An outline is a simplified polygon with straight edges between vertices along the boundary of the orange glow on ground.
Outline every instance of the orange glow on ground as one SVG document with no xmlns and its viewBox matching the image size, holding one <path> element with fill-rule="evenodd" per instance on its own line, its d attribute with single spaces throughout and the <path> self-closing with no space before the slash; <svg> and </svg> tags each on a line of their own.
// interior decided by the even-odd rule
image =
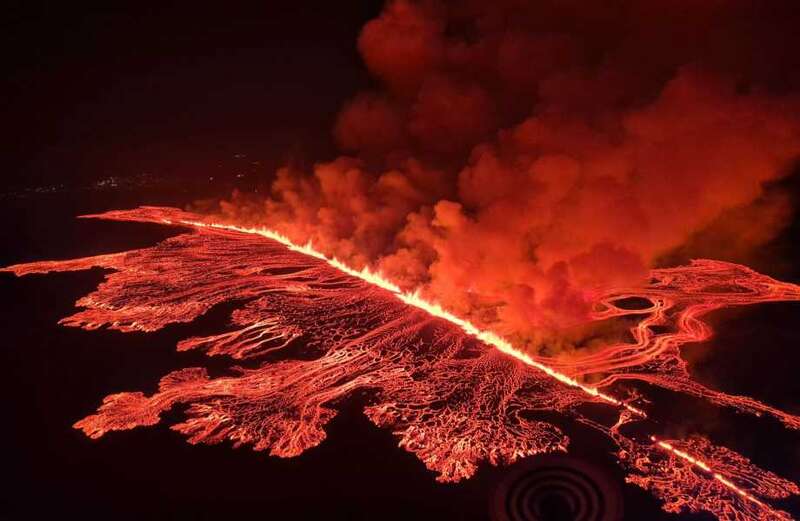
<svg viewBox="0 0 800 521">
<path fill-rule="evenodd" d="M 375 271 L 354 269 L 308 245 L 299 246 L 275 231 L 201 221 L 201 217 L 174 209 L 145 207 L 93 216 L 124 221 L 152 222 L 189 227 L 193 230 L 170 238 L 153 247 L 74 260 L 33 262 L 1 269 L 19 275 L 100 268 L 110 270 L 97 290 L 76 302 L 82 309 L 60 323 L 87 329 L 108 328 L 124 331 L 156 331 L 169 324 L 191 322 L 219 303 L 236 302 L 229 327 L 220 334 L 182 339 L 177 350 L 203 350 L 209 355 L 250 361 L 246 369 L 232 364 L 228 375 L 211 378 L 205 369 L 193 366 L 165 375 L 156 393 L 121 392 L 107 396 L 97 412 L 74 424 L 95 439 L 109 432 L 160 423 L 162 413 L 181 403 L 186 406 L 186 420 L 172 426 L 192 443 L 232 442 L 283 457 L 295 456 L 325 440 L 325 426 L 335 416 L 340 401 L 362 390 L 372 397 L 363 412 L 375 425 L 393 430 L 400 446 L 416 455 L 443 482 L 470 478 L 483 460 L 498 465 L 542 453 L 567 450 L 570 439 L 555 423 L 535 419 L 528 412 L 558 413 L 594 428 L 614 441 L 628 481 L 655 494 L 668 512 L 709 512 L 724 521 L 792 519 L 766 502 L 800 493 L 796 485 L 752 464 L 747 458 L 697 435 L 674 441 L 654 436 L 640 440 L 621 432 L 624 425 L 647 419 L 642 409 L 600 390 L 618 381 L 635 380 L 690 395 L 758 416 L 770 415 L 792 429 L 800 428 L 800 419 L 749 397 L 729 395 L 703 386 L 691 379 L 680 356 L 680 345 L 709 338 L 712 329 L 700 319 L 706 312 L 722 307 L 783 300 L 800 300 L 800 288 L 721 261 L 696 261 L 689 266 L 652 271 L 647 287 L 614 289 L 598 297 L 597 320 L 631 315 L 640 318 L 630 330 L 635 342 L 614 344 L 576 360 L 536 359 L 493 332 L 484 330 L 413 292 L 405 292 Z M 619 411 L 617 423 L 608 427 L 583 414 L 578 407 L 587 403 L 609 404 Z M 634 296 L 652 303 L 643 309 L 625 310 L 614 303 Z M 265 361 L 262 356 L 286 350 L 289 356 Z M 591 387 L 580 380 L 589 375 L 601 375 Z"/>
</svg>

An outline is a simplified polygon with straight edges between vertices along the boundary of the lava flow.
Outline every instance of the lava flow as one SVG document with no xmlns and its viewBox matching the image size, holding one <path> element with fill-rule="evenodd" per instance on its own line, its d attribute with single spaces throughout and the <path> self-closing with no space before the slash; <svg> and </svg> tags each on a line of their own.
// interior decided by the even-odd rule
<svg viewBox="0 0 800 521">
<path fill-rule="evenodd" d="M 597 299 L 596 320 L 637 314 L 640 319 L 631 331 L 635 342 L 614 344 L 570 362 L 532 357 L 491 332 L 485 331 L 414 294 L 405 293 L 375 272 L 355 270 L 306 246 L 299 246 L 273 231 L 204 222 L 201 217 L 174 209 L 147 207 L 92 216 L 106 219 L 160 223 L 191 228 L 150 248 L 64 261 L 33 262 L 4 268 L 18 275 L 99 268 L 111 270 L 97 290 L 76 302 L 83 309 L 60 323 L 92 330 L 103 326 L 122 331 L 154 331 L 174 322 L 191 322 L 217 304 L 235 301 L 231 330 L 214 335 L 184 339 L 176 348 L 250 361 L 247 367 L 232 366 L 229 375 L 211 379 L 204 368 L 184 368 L 162 377 L 157 393 L 123 392 L 106 397 L 98 412 L 74 424 L 94 439 L 105 433 L 159 423 L 161 413 L 178 404 L 187 404 L 186 420 L 171 427 L 187 436 L 190 443 L 217 443 L 227 440 L 285 457 L 294 456 L 320 443 L 339 403 L 357 391 L 370 392 L 371 402 L 363 411 L 374 424 L 392 429 L 402 447 L 418 456 L 443 481 L 457 481 L 472 476 L 481 461 L 503 465 L 533 454 L 566 450 L 570 439 L 557 425 L 536 418 L 538 412 L 558 413 L 601 431 L 617 444 L 619 460 L 628 473 L 628 480 L 662 499 L 666 511 L 707 511 L 723 520 L 790 519 L 789 515 L 768 505 L 768 501 L 800 493 L 797 485 L 753 465 L 744 457 L 696 435 L 687 441 L 632 437 L 623 433 L 623 426 L 646 416 L 636 395 L 618 397 L 605 390 L 621 380 L 635 380 L 689 394 L 756 415 L 769 414 L 791 429 L 800 429 L 800 419 L 751 398 L 725 394 L 693 382 L 680 355 L 681 345 L 705 339 L 711 334 L 701 315 L 720 307 L 781 300 L 800 300 L 800 287 L 775 280 L 738 265 L 704 259 L 687 266 L 653 271 L 648 287 L 611 290 Z M 619 411 L 619 421 L 608 427 L 587 416 L 578 406 L 589 403 L 605 404 Z M 632 311 L 616 304 L 631 297 L 645 298 L 651 306 Z"/>
</svg>

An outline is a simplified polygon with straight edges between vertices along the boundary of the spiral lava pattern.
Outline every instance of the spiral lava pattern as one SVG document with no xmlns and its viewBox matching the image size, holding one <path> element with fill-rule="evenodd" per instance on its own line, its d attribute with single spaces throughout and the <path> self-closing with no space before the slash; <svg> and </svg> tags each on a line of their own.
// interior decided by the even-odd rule
<svg viewBox="0 0 800 521">
<path fill-rule="evenodd" d="M 512 466 L 507 476 L 500 482 L 494 495 L 492 507 L 493 521 L 545 521 L 553 519 L 568 519 L 572 521 L 620 521 L 622 517 L 622 495 L 610 477 L 592 465 L 568 456 L 549 455 L 524 461 Z"/>
</svg>

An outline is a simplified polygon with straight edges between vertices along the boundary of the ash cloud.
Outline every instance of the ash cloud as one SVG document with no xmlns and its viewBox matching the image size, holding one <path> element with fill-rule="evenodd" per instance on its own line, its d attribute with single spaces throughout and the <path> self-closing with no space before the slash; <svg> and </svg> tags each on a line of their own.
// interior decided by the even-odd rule
<svg viewBox="0 0 800 521">
<path fill-rule="evenodd" d="M 790 4 L 719 0 L 588 3 L 572 1 L 419 2 L 390 0 L 379 17 L 365 24 L 357 46 L 378 87 L 357 94 L 343 106 L 332 133 L 343 155 L 304 171 L 290 165 L 278 171 L 269 198 L 238 194 L 219 204 L 218 212 L 229 220 L 269 225 L 301 242 L 311 239 L 318 248 L 358 266 L 371 265 L 408 288 L 419 288 L 449 308 L 507 335 L 530 340 L 585 323 L 594 295 L 605 287 L 641 284 L 649 268 L 675 250 L 690 254 L 698 242 L 720 245 L 718 257 L 755 248 L 776 236 L 791 213 L 786 198 L 771 191 L 766 197 L 764 186 L 790 174 L 800 153 L 800 100 L 796 94 L 800 64 L 790 45 L 798 16 Z"/>
</svg>

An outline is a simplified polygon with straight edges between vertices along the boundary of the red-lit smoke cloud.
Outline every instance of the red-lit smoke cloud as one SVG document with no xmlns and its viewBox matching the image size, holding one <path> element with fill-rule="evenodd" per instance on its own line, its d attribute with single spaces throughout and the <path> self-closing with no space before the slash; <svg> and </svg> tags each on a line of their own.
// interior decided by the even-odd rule
<svg viewBox="0 0 800 521">
<path fill-rule="evenodd" d="M 529 335 L 582 322 L 599 287 L 640 282 L 657 259 L 709 229 L 734 236 L 737 248 L 753 247 L 773 237 L 788 215 L 785 197 L 764 197 L 765 184 L 790 174 L 800 151 L 800 104 L 792 91 L 795 79 L 786 75 L 797 60 L 785 46 L 792 27 L 788 13 L 763 11 L 756 1 L 622 1 L 607 5 L 568 1 L 513 1 L 443 3 L 400 0 L 388 2 L 380 16 L 365 25 L 358 40 L 358 49 L 381 88 L 356 94 L 342 109 L 333 133 L 345 156 L 317 164 L 310 172 L 280 169 L 267 199 L 238 194 L 221 205 L 221 212 L 233 220 L 268 224 L 300 242 L 311 239 L 318 248 L 356 265 L 372 265 L 408 288 L 419 287 L 448 307 L 507 334 Z"/>
</svg>

